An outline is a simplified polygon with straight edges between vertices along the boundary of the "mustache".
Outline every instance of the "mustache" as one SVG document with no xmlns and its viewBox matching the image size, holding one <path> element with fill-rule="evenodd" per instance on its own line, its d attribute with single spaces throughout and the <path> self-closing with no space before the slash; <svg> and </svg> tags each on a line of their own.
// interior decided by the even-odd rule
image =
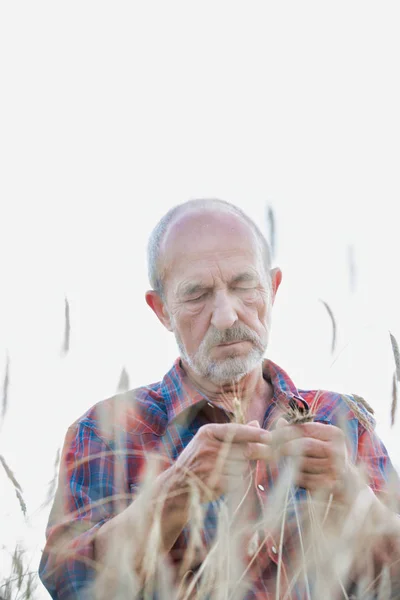
<svg viewBox="0 0 400 600">
<path fill-rule="evenodd" d="M 214 346 L 221 344 L 243 341 L 249 341 L 260 347 L 261 345 L 261 340 L 257 334 L 245 325 L 239 324 L 223 331 L 213 328 L 208 331 L 203 341 L 203 343 L 207 350 L 211 349 Z"/>
</svg>

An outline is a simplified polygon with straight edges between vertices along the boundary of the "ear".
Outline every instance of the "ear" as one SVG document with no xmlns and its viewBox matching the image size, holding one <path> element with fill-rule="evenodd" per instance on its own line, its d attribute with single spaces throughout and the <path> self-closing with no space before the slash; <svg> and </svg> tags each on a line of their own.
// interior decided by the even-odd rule
<svg viewBox="0 0 400 600">
<path fill-rule="evenodd" d="M 272 303 L 274 303 L 275 298 L 276 294 L 281 282 L 282 278 L 282 271 L 277 267 L 272 269 L 270 273 L 271 277 L 272 287 Z"/>
<path fill-rule="evenodd" d="M 153 290 L 148 290 L 145 295 L 146 302 L 156 315 L 161 322 L 169 331 L 173 331 L 171 324 L 171 320 L 168 312 L 166 308 L 165 304 L 157 292 Z"/>
</svg>

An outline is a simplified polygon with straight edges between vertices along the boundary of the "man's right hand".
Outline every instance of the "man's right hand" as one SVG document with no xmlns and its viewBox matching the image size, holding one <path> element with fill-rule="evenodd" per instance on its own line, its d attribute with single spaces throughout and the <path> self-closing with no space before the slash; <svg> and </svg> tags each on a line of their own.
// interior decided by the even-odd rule
<svg viewBox="0 0 400 600">
<path fill-rule="evenodd" d="M 255 425 L 227 424 L 209 424 L 202 426 L 172 466 L 160 474 L 153 483 L 152 499 L 142 497 L 141 492 L 126 509 L 105 523 L 98 531 L 94 539 L 96 560 L 111 568 L 103 569 L 102 590 L 104 587 L 104 597 L 112 597 L 114 588 L 118 587 L 119 567 L 113 561 L 120 555 L 114 551 L 125 542 L 132 553 L 131 559 L 133 569 L 141 586 L 146 577 L 146 569 L 143 563 L 157 505 L 161 497 L 163 506 L 161 515 L 160 546 L 159 551 L 166 553 L 171 549 L 188 520 L 191 494 L 191 482 L 196 482 L 201 502 L 210 502 L 243 482 L 243 476 L 248 472 L 252 445 L 267 444 L 271 434 Z"/>
<path fill-rule="evenodd" d="M 194 437 L 182 452 L 170 470 L 171 476 L 174 481 L 173 487 L 175 490 L 180 488 L 188 490 L 191 481 L 198 485 L 201 501 L 213 501 L 228 491 L 240 485 L 244 477 L 249 471 L 249 460 L 248 455 L 252 444 L 268 443 L 270 434 L 264 430 L 251 424 L 246 425 L 229 423 L 223 424 L 208 424 L 201 427 Z"/>
</svg>

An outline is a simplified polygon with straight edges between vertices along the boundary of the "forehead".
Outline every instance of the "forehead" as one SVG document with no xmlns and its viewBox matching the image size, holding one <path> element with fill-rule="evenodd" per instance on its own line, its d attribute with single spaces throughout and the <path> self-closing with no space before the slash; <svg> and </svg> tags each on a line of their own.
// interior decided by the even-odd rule
<svg viewBox="0 0 400 600">
<path fill-rule="evenodd" d="M 238 216 L 227 211 L 206 211 L 202 210 L 183 214 L 170 225 L 161 248 L 164 281 L 167 287 L 173 281 L 173 289 L 183 280 L 199 280 L 210 285 L 213 278 L 230 279 L 244 272 L 252 272 L 257 276 L 263 268 L 262 253 L 259 242 L 252 228 Z"/>
</svg>

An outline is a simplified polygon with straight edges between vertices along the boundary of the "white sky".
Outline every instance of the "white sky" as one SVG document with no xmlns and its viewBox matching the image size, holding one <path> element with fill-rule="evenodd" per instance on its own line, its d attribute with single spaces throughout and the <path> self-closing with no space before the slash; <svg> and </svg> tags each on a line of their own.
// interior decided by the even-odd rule
<svg viewBox="0 0 400 600">
<path fill-rule="evenodd" d="M 95 402 L 114 393 L 122 366 L 126 365 L 133 387 L 159 380 L 177 355 L 174 338 L 163 330 L 143 300 L 147 284 L 144 246 L 154 224 L 172 205 L 193 197 L 215 196 L 237 203 L 267 232 L 266 206 L 273 206 L 277 223 L 277 264 L 283 269 L 283 281 L 274 308 L 273 335 L 268 356 L 288 371 L 299 387 L 325 388 L 364 395 L 377 411 L 378 429 L 396 465 L 400 466 L 399 424 L 390 429 L 391 376 L 394 368 L 388 330 L 400 338 L 398 243 L 400 105 L 399 72 L 400 47 L 398 2 L 357 2 L 187 2 L 67 2 L 3 3 L 0 7 L 0 245 L 1 267 L 0 322 L 0 376 L 3 380 L 6 353 L 10 355 L 9 409 L 1 432 L 0 449 L 21 481 L 31 517 L 29 527 L 22 523 L 10 484 L 0 472 L 2 541 L 11 547 L 20 535 L 35 552 L 34 566 L 43 543 L 48 510 L 37 511 L 45 496 L 54 458 L 69 424 Z M 60 356 L 64 324 L 64 294 L 71 302 L 71 351 L 65 359 Z M 329 302 L 338 323 L 338 347 L 333 357 L 330 353 L 331 324 L 320 299 Z M 349 287 L 348 245 L 354 246 L 357 275 L 355 293 Z"/>
</svg>

